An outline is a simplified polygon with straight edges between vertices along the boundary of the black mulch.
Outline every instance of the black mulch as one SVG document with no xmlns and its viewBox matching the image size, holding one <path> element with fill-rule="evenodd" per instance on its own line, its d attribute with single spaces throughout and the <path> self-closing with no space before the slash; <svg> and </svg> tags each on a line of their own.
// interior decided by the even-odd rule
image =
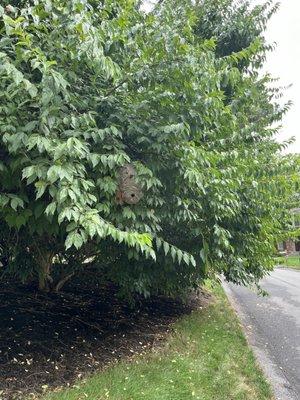
<svg viewBox="0 0 300 400">
<path fill-rule="evenodd" d="M 60 294 L 42 294 L 23 286 L 0 283 L 0 398 L 5 400 L 24 399 L 31 393 L 36 394 L 41 393 L 47 388 L 52 388 L 64 385 L 72 385 L 76 379 L 81 378 L 94 371 L 106 367 L 113 362 L 123 358 L 128 358 L 145 352 L 162 341 L 178 317 L 189 312 L 200 303 L 196 297 L 187 306 L 178 301 L 160 297 L 140 302 L 138 307 L 133 309 L 117 298 L 115 288 L 111 285 L 101 287 L 96 285 L 93 289 L 73 284 L 69 286 Z"/>
</svg>

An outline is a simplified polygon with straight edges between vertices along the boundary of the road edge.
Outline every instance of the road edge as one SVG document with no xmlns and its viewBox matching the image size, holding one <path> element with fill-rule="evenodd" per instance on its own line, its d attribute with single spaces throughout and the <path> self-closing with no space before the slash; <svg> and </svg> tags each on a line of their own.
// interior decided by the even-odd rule
<svg viewBox="0 0 300 400">
<path fill-rule="evenodd" d="M 277 269 L 287 270 L 295 272 L 295 271 L 300 273 L 300 269 L 296 268 L 294 268 L 287 266 L 283 265 L 279 265 L 275 267 L 274 270 Z"/>
<path fill-rule="evenodd" d="M 274 364 L 267 351 L 259 345 L 255 339 L 255 335 L 248 328 L 251 322 L 244 312 L 242 308 L 238 303 L 233 292 L 227 282 L 223 279 L 221 279 L 223 288 L 232 307 L 238 316 L 246 338 L 249 345 L 252 349 L 256 359 L 272 388 L 275 396 L 275 400 L 299 400 L 298 395 L 293 391 L 289 382 L 279 367 Z"/>
</svg>

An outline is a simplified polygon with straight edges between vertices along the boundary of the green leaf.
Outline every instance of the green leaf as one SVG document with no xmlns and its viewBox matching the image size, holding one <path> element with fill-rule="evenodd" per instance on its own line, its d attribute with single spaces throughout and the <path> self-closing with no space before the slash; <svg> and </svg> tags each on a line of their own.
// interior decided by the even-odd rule
<svg viewBox="0 0 300 400">
<path fill-rule="evenodd" d="M 72 247 L 73 246 L 77 249 L 78 249 L 82 246 L 84 242 L 82 237 L 80 233 L 77 231 L 73 231 L 68 234 L 68 235 L 65 242 L 66 249 L 68 249 Z"/>
<path fill-rule="evenodd" d="M 2 208 L 9 203 L 9 197 L 5 195 L 1 195 L 0 193 L 0 208 Z"/>
<path fill-rule="evenodd" d="M 190 261 L 190 258 L 188 254 L 187 253 L 183 253 L 183 259 L 186 264 L 189 265 Z"/>
<path fill-rule="evenodd" d="M 12 198 L 10 203 L 12 208 L 16 211 L 18 207 L 23 208 L 24 206 L 24 201 L 20 198 L 16 196 L 12 197 Z"/>
<path fill-rule="evenodd" d="M 190 262 L 192 265 L 192 266 L 196 267 L 196 260 L 195 259 L 191 254 L 190 258 Z"/>
<path fill-rule="evenodd" d="M 165 255 L 167 255 L 169 251 L 170 247 L 170 245 L 166 242 L 164 240 L 163 245 L 163 247 Z"/>
<path fill-rule="evenodd" d="M 176 249 L 172 246 L 171 249 L 171 255 L 174 262 L 177 254 L 177 253 Z"/>
<path fill-rule="evenodd" d="M 28 122 L 24 127 L 23 130 L 26 132 L 31 132 L 35 129 L 37 125 L 37 121 L 32 121 Z"/>
<path fill-rule="evenodd" d="M 56 202 L 53 202 L 51 203 L 47 206 L 45 210 L 45 214 L 49 216 L 54 215 L 56 208 Z"/>
<path fill-rule="evenodd" d="M 39 181 L 35 183 L 35 186 L 37 190 L 36 193 L 36 199 L 38 199 L 42 197 L 45 192 L 46 188 L 47 188 L 47 184 L 46 183 L 42 181 Z"/>
</svg>

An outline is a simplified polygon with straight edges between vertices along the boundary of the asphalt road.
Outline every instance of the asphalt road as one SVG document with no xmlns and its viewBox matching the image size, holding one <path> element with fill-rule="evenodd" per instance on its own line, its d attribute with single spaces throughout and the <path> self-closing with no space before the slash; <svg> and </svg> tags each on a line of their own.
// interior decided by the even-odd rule
<svg viewBox="0 0 300 400">
<path fill-rule="evenodd" d="M 261 286 L 269 293 L 269 297 L 260 297 L 248 289 L 231 284 L 227 286 L 227 291 L 232 300 L 238 312 L 245 327 L 248 338 L 253 347 L 258 358 L 265 372 L 271 381 L 275 391 L 276 399 L 285 400 L 300 400 L 300 271 L 278 268 L 268 277 L 262 281 Z"/>
</svg>

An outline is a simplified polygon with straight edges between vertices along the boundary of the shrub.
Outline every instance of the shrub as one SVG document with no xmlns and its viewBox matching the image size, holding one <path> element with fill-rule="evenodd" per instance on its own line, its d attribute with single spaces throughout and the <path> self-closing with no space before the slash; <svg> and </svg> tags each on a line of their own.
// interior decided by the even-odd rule
<svg viewBox="0 0 300 400">
<path fill-rule="evenodd" d="M 0 117 L 0 219 L 19 239 L 6 269 L 23 276 L 30 259 L 31 270 L 29 274 L 38 276 L 40 289 L 55 287 L 86 261 L 95 263 L 103 275 L 119 284 L 122 292 L 161 293 L 174 294 L 197 285 L 204 276 L 224 272 L 228 280 L 244 284 L 256 282 L 271 268 L 274 242 L 285 221 L 283 205 L 292 190 L 283 175 L 293 172 L 293 163 L 279 155 L 280 146 L 274 139 L 275 125 L 285 111 L 276 102 L 276 90 L 270 86 L 272 79 L 259 73 L 267 48 L 261 36 L 271 12 L 269 7 L 255 8 L 256 19 L 237 5 L 229 8 L 233 31 L 224 35 L 214 25 L 215 20 L 220 21 L 220 12 L 232 2 L 217 2 L 212 14 L 201 1 L 196 7 L 191 1 L 164 1 L 149 14 L 139 11 L 138 2 L 125 0 L 85 1 L 24 1 L 15 6 L 0 7 L 0 93 L 1 98 Z M 117 199 L 120 169 L 128 164 L 134 169 L 136 182 L 143 195 L 137 204 L 120 203 Z M 64 274 L 53 284 L 55 266 L 60 259 Z M 237 36 L 241 39 L 238 48 L 232 45 Z M 251 41 L 243 40 L 248 31 Z"/>
</svg>

